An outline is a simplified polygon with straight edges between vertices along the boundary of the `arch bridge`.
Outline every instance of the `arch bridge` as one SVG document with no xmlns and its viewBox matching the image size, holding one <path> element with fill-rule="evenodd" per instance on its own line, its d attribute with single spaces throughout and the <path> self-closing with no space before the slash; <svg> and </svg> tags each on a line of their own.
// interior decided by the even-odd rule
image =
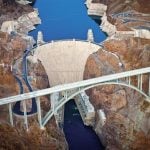
<svg viewBox="0 0 150 150">
<path fill-rule="evenodd" d="M 39 125 L 41 129 L 44 128 L 44 127 L 51 118 L 54 114 L 55 115 L 58 110 L 66 103 L 77 95 L 86 90 L 97 86 L 106 85 L 112 85 L 112 84 L 124 86 L 132 89 L 138 92 L 145 97 L 145 101 L 149 102 L 150 104 L 150 66 L 146 68 L 138 69 L 119 73 L 108 75 L 103 76 L 86 80 L 65 84 L 59 85 L 49 88 L 18 95 L 0 99 L 0 105 L 6 105 L 6 103 L 9 107 L 9 112 L 10 122 L 12 126 L 14 125 L 13 120 L 12 103 L 20 101 L 24 102 L 23 103 L 24 115 L 24 120 L 27 130 L 28 128 L 28 119 L 26 106 L 26 102 L 27 100 L 32 98 L 36 98 L 38 119 Z M 63 93 L 61 92 L 65 93 L 63 97 L 59 99 L 58 104 L 57 102 L 55 106 L 54 104 L 42 119 L 42 116 L 40 102 L 40 97 L 43 96 L 55 93 Z M 142 87 L 143 83 L 143 75 L 147 75 L 148 77 L 148 90 L 149 91 L 145 92 Z M 134 76 L 138 79 L 136 85 L 133 85 L 130 78 Z"/>
</svg>

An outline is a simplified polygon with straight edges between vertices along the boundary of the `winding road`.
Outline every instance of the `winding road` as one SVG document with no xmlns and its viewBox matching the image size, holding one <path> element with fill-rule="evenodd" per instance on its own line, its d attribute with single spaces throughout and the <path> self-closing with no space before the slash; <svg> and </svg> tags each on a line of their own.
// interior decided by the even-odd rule
<svg viewBox="0 0 150 150">
<path fill-rule="evenodd" d="M 24 56 L 23 54 L 22 69 L 23 67 L 22 72 L 22 78 L 25 82 L 27 87 L 28 87 L 29 91 L 32 92 L 33 90 L 28 80 L 28 71 L 27 58 L 28 54 L 29 56 L 30 50 L 26 50 Z M 22 102 L 16 102 L 16 103 L 13 108 L 13 112 L 18 115 L 24 115 L 24 112 L 22 112 L 20 107 L 21 105 L 20 103 Z M 30 115 L 36 113 L 37 111 L 36 99 L 34 98 L 32 98 L 32 108 L 30 112 L 27 112 L 27 115 Z M 20 94 L 23 94 L 24 92 L 23 86 L 22 82 L 19 77 L 18 78 L 16 74 L 13 69 L 13 74 L 20 88 Z M 19 68 L 14 68 L 17 69 Z"/>
</svg>

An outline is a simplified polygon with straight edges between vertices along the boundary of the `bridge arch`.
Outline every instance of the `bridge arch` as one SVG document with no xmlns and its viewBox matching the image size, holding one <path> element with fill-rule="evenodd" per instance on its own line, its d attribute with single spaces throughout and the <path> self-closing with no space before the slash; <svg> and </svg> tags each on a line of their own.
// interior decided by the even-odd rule
<svg viewBox="0 0 150 150">
<path fill-rule="evenodd" d="M 20 101 L 23 101 L 24 106 L 24 121 L 27 128 L 28 129 L 27 113 L 26 108 L 26 100 L 33 98 L 36 98 L 37 104 L 37 110 L 39 124 L 41 128 L 45 126 L 46 124 L 55 113 L 58 110 L 67 102 L 75 96 L 79 94 L 81 92 L 97 86 L 104 85 L 114 85 L 112 84 L 128 87 L 137 91 L 143 95 L 148 103 L 150 103 L 150 67 L 146 67 L 148 68 L 143 68 L 124 72 L 112 74 L 90 79 L 67 84 L 59 85 L 46 89 L 44 89 L 27 93 L 17 95 L 0 99 L 0 105 L 4 105 L 8 104 L 9 108 L 9 110 L 10 122 L 13 127 L 13 118 L 12 107 L 12 103 Z M 64 98 L 60 99 L 57 104 L 58 105 L 53 105 L 54 107 L 48 111 L 46 115 L 43 118 L 41 114 L 40 97 L 42 96 L 51 94 L 56 92 L 60 93 L 61 92 L 65 92 Z M 147 82 L 149 89 L 147 93 L 144 92 L 142 88 L 142 78 L 143 74 L 148 75 L 148 82 Z M 131 77 L 133 77 L 134 76 L 138 77 L 137 78 L 137 85 L 135 86 L 131 84 Z M 67 93 L 71 91 L 73 93 Z M 129 80 L 124 80 L 127 79 Z"/>
<path fill-rule="evenodd" d="M 143 91 L 136 87 L 132 85 L 122 82 L 119 82 L 112 81 L 108 82 L 100 83 L 96 84 L 81 88 L 79 88 L 77 92 L 74 93 L 67 97 L 67 95 L 63 95 L 65 96 L 60 100 L 58 105 L 55 109 L 55 111 L 50 110 L 50 112 L 48 118 L 43 122 L 43 126 L 47 125 L 46 124 L 51 118 L 55 113 L 57 111 L 63 106 L 70 100 L 72 99 L 79 94 L 84 91 L 98 86 L 109 85 L 119 85 L 130 88 L 138 92 L 147 99 L 144 99 L 148 102 L 150 102 L 150 97 L 143 92 Z"/>
</svg>

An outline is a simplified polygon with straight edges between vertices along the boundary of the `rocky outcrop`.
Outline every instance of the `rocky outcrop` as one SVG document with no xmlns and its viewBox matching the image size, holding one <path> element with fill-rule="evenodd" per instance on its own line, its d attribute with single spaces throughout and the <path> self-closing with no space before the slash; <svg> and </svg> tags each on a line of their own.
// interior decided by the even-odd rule
<svg viewBox="0 0 150 150">
<path fill-rule="evenodd" d="M 38 16 L 38 10 L 35 9 L 33 12 L 30 12 L 21 16 L 17 19 L 12 21 L 5 21 L 2 23 L 1 30 L 2 32 L 6 32 L 13 35 L 17 34 L 21 36 L 21 37 L 27 41 L 28 46 L 32 47 L 35 42 L 33 38 L 33 37 L 27 35 L 29 31 L 33 30 L 34 28 L 35 30 L 35 25 L 40 24 L 41 22 L 40 18 Z"/>
<path fill-rule="evenodd" d="M 6 32 L 13 35 L 19 35 L 24 39 L 28 42 L 27 43 L 28 47 L 32 47 L 35 42 L 33 38 L 33 37 L 27 35 L 29 31 L 34 30 L 36 25 L 41 23 L 41 20 L 38 15 L 39 15 L 38 11 L 37 9 L 33 9 L 31 6 L 27 5 L 28 6 L 23 6 L 19 4 L 15 3 L 11 5 L 9 5 L 3 6 L 2 2 L 0 0 L 0 6 L 2 9 L 0 13 L 0 29 L 2 32 Z M 10 13 L 11 15 L 8 14 Z M 8 15 L 10 16 L 7 16 Z"/>
<path fill-rule="evenodd" d="M 109 37 L 110 36 L 113 36 L 116 32 L 117 31 L 116 26 L 110 23 L 107 19 L 107 17 L 106 12 L 105 12 L 102 17 L 101 20 L 102 21 L 100 27 L 102 30 L 102 31 L 107 33 Z"/>
<path fill-rule="evenodd" d="M 103 16 L 104 12 L 106 12 L 107 8 L 107 6 L 103 4 L 99 3 L 92 3 L 92 0 L 87 0 L 86 3 L 85 3 L 88 9 L 88 15 L 95 16 Z"/>
<path fill-rule="evenodd" d="M 87 2 L 88 11 L 89 13 L 91 9 L 93 12 L 93 16 L 95 12 L 100 14 L 96 16 L 102 16 L 101 20 L 102 22 L 100 28 L 110 36 L 121 37 L 123 37 L 127 35 L 130 36 L 138 37 L 143 38 L 150 39 L 150 31 L 149 26 L 150 18 L 148 13 L 150 13 L 148 10 L 148 9 L 150 6 L 149 1 L 148 4 L 145 0 L 145 4 L 139 0 L 133 0 L 135 1 L 127 0 L 89 0 Z M 100 4 L 105 6 L 99 7 L 98 7 Z M 92 6 L 97 6 L 92 8 Z M 102 11 L 103 13 L 99 12 Z M 106 15 L 105 13 L 106 11 Z"/>
<path fill-rule="evenodd" d="M 88 9 L 88 15 L 95 16 L 100 16 L 98 17 L 103 16 L 104 12 L 106 12 L 107 8 L 107 6 L 103 4 L 99 3 L 92 3 L 92 0 L 87 0 L 86 3 L 85 3 Z"/>
<path fill-rule="evenodd" d="M 113 39 L 109 40 L 104 43 L 104 48 L 113 53 L 117 54 L 122 62 L 125 70 L 129 70 L 136 69 L 144 67 L 149 67 L 150 65 L 150 40 L 139 38 L 131 38 L 130 36 L 130 38 L 119 40 Z"/>
<path fill-rule="evenodd" d="M 17 94 L 17 85 L 12 73 L 12 68 L 14 60 L 15 60 L 22 56 L 24 50 L 26 45 L 25 41 L 24 41 L 18 37 L 10 37 L 8 34 L 1 32 L 0 33 L 0 67 L 1 88 L 0 97 L 4 97 L 12 95 Z M 6 90 L 8 88 L 11 90 Z M 4 92 L 5 90 L 6 92 L 6 93 Z"/>
<path fill-rule="evenodd" d="M 17 149 L 24 150 L 29 150 L 33 149 L 40 150 L 50 150 L 48 149 L 55 150 L 63 150 L 65 149 L 64 138 L 58 129 L 54 127 L 54 126 L 51 121 L 51 123 L 47 129 L 43 130 L 41 130 L 39 129 L 37 124 L 32 121 L 32 125 L 28 132 L 24 131 L 21 131 L 15 128 L 10 127 L 8 124 L 0 124 L 0 148 L 4 150 L 13 150 Z"/>
<path fill-rule="evenodd" d="M 4 5 L 2 2 L 2 0 L 0 0 L 0 26 L 1 26 L 3 22 L 7 21 L 11 21 L 15 20 L 24 14 L 31 13 L 29 12 L 33 12 L 33 8 L 31 6 L 27 5 L 25 6 L 15 3 L 11 5 L 10 4 L 8 5 Z"/>
<path fill-rule="evenodd" d="M 149 13 L 146 8 L 149 3 L 144 6 L 143 2 L 138 0 L 130 1 L 119 0 L 115 1 L 111 0 L 93 0 L 92 3 L 102 3 L 107 5 L 107 10 L 104 14 L 102 18 L 102 22 L 101 26 L 102 30 L 106 32 L 108 36 L 107 40 L 103 42 L 103 48 L 97 52 L 93 54 L 91 54 L 87 61 L 84 73 L 84 79 L 87 79 L 105 75 L 139 68 L 148 67 L 150 66 L 150 47 L 149 30 L 147 26 L 147 23 L 150 19 L 147 13 Z M 148 150 L 150 146 L 150 103 L 146 102 L 142 96 L 138 93 L 133 90 L 121 86 L 111 85 L 105 86 L 99 86 L 91 89 L 86 92 L 90 96 L 90 100 L 94 106 L 97 113 L 95 127 L 95 131 L 99 136 L 102 142 L 106 147 L 106 149 L 125 150 Z M 148 90 L 148 75 L 143 75 L 143 83 L 142 85 L 145 92 L 149 91 Z M 130 78 L 133 85 L 136 84 L 137 77 Z M 106 120 L 98 113 L 103 111 Z"/>
<path fill-rule="evenodd" d="M 16 29 L 17 32 L 21 34 L 26 34 L 30 31 L 35 29 L 35 25 L 40 24 L 41 22 L 41 20 L 38 15 L 39 15 L 38 10 L 36 9 L 33 10 L 35 11 L 26 14 L 22 16 L 17 19 L 18 25 Z"/>
<path fill-rule="evenodd" d="M 96 111 L 101 109 L 105 112 L 106 118 L 106 123 L 102 126 L 101 126 L 99 117 L 96 118 L 96 122 L 95 129 L 101 140 L 105 146 L 109 149 L 115 148 L 116 149 L 131 149 L 136 147 L 138 148 L 144 144 L 145 148 L 149 148 L 149 134 L 150 130 L 149 125 L 150 116 L 149 118 L 150 108 L 150 104 L 145 101 L 143 97 L 136 92 L 130 89 L 119 86 L 111 85 L 109 86 L 102 86 L 94 88 L 88 91 L 88 94 L 92 103 L 95 107 Z M 101 49 L 96 53 L 92 54 L 88 59 L 85 68 L 84 79 L 88 79 L 91 78 L 105 75 L 132 69 L 146 67 L 150 66 L 150 54 L 148 50 L 144 50 L 145 45 L 147 44 L 146 41 L 138 41 L 142 43 L 139 48 L 137 48 L 138 44 L 137 39 L 129 39 L 135 41 L 129 47 L 132 45 L 132 47 L 128 49 L 126 44 L 130 42 L 128 42 L 123 40 L 118 42 L 118 40 L 108 40 L 104 45 L 104 49 L 107 49 L 107 52 Z M 148 83 L 146 75 L 143 80 L 143 87 L 147 92 Z M 141 142 L 140 139 L 140 135 L 146 139 Z M 135 78 L 132 78 L 132 84 L 134 84 L 136 80 Z M 132 144 L 136 141 L 140 141 L 138 145 Z M 114 53 L 118 55 L 120 59 L 119 59 L 113 55 Z M 138 140 L 137 135 L 139 135 L 139 139 Z M 111 42 L 111 46 L 109 45 Z"/>
</svg>

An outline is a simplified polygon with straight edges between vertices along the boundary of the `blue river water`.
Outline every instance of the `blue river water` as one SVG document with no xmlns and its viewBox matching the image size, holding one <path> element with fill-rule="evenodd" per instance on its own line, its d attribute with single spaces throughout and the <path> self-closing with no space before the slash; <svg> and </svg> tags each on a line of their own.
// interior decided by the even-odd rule
<svg viewBox="0 0 150 150">
<path fill-rule="evenodd" d="M 87 32 L 89 28 L 93 30 L 95 42 L 99 43 L 106 39 L 106 35 L 100 29 L 97 23 L 93 20 L 87 15 L 87 9 L 85 5 L 84 6 L 85 0 L 36 0 L 34 7 L 39 9 L 39 15 L 42 21 L 42 24 L 36 26 L 36 29 L 30 32 L 29 35 L 33 36 L 36 40 L 38 30 L 39 31 L 42 31 L 44 36 L 44 41 L 48 42 L 52 40 L 71 39 L 75 38 L 76 39 L 86 40 L 87 38 Z M 69 150 L 103 150 L 104 148 L 101 144 L 98 137 L 95 133 L 91 127 L 84 126 L 80 115 L 73 100 L 70 100 L 65 106 L 64 132 L 69 146 Z"/>
<path fill-rule="evenodd" d="M 84 125 L 74 100 L 70 100 L 65 106 L 64 126 L 64 131 L 66 138 L 67 141 L 69 146 L 69 150 L 104 150 L 104 148 L 100 142 L 99 138 L 98 137 L 91 127 L 86 126 Z"/>
<path fill-rule="evenodd" d="M 85 5 L 84 4 L 85 0 L 36 0 L 36 1 L 33 7 L 38 8 L 39 11 L 39 15 L 42 21 L 42 24 L 38 25 L 37 25 L 36 29 L 29 33 L 31 35 L 36 39 L 37 35 L 37 33 L 39 30 L 43 32 L 44 36 L 44 40 L 47 42 L 52 40 L 69 39 L 74 39 L 72 38 L 86 40 L 87 38 L 87 32 L 90 27 L 93 30 L 95 41 L 96 42 L 98 43 L 106 39 L 106 35 L 100 29 L 97 23 L 93 20 L 87 15 L 87 9 Z"/>
</svg>

